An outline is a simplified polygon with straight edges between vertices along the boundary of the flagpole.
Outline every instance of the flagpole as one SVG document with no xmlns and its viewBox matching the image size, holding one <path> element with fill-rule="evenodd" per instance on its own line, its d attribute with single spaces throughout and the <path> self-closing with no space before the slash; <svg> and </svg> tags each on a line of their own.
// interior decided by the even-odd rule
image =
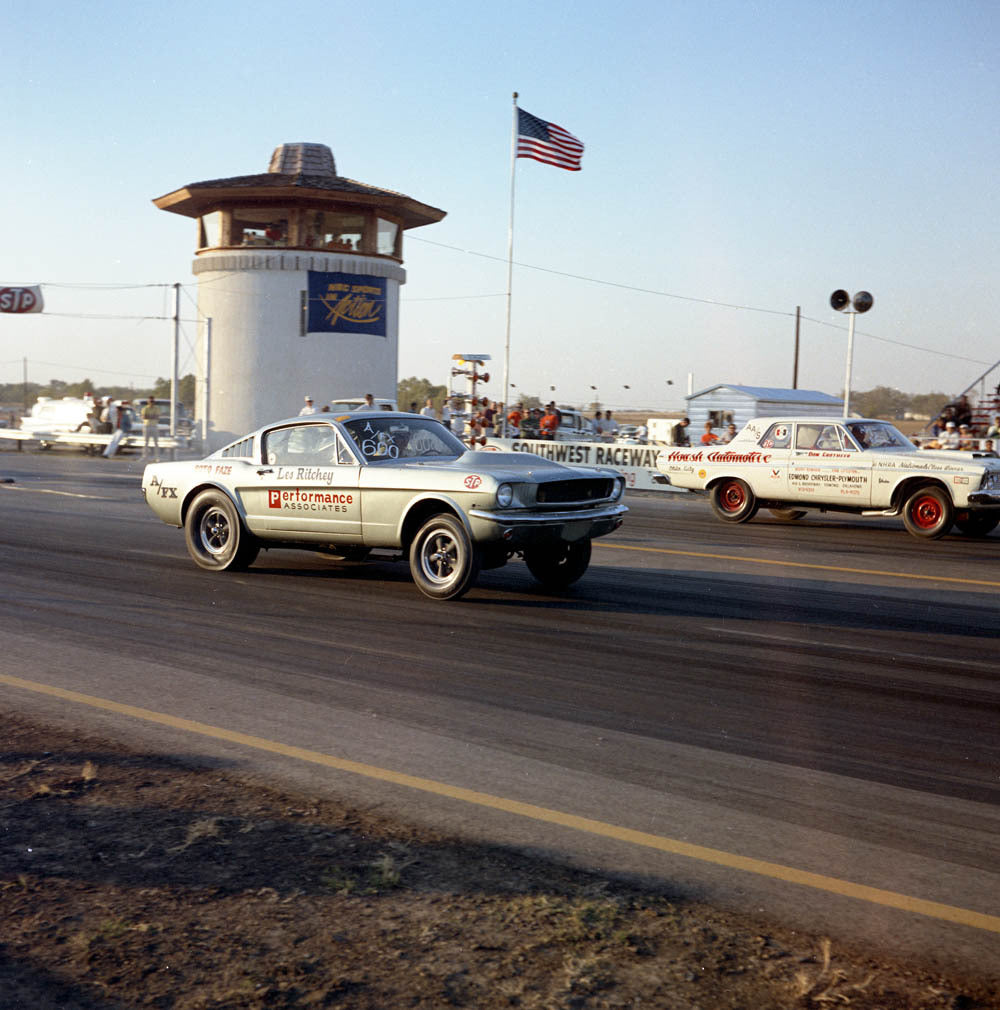
<svg viewBox="0 0 1000 1010">
<path fill-rule="evenodd" d="M 517 105 L 518 93 L 514 92 L 513 97 L 510 187 L 510 204 L 508 238 L 508 248 L 505 337 L 503 378 L 503 417 L 501 427 L 501 437 L 507 437 L 507 415 L 510 409 L 509 396 L 509 369 L 511 318 L 512 278 L 514 223 L 515 172 L 518 130 L 518 110 Z"/>
</svg>

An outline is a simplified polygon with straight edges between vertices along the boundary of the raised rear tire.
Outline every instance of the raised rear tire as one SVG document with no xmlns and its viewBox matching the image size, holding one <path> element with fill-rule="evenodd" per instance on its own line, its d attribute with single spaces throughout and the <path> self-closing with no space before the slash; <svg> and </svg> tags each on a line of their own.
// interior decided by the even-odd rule
<svg viewBox="0 0 1000 1010">
<path fill-rule="evenodd" d="M 963 535 L 971 537 L 983 537 L 987 535 L 1000 524 L 1000 513 L 992 512 L 972 512 L 955 519 L 955 525 Z"/>
<path fill-rule="evenodd" d="M 576 582 L 586 571 L 591 560 L 592 544 L 590 538 L 570 543 L 564 542 L 540 547 L 528 548 L 524 549 L 524 561 L 536 580 L 548 589 L 564 589 Z"/>
<path fill-rule="evenodd" d="M 479 552 L 473 544 L 463 524 L 452 515 L 443 513 L 433 517 L 421 527 L 410 546 L 409 562 L 412 578 L 422 593 L 431 598 L 439 600 L 458 599 L 474 585 L 480 570 Z"/>
<path fill-rule="evenodd" d="M 746 482 L 738 478 L 725 478 L 712 486 L 710 494 L 711 506 L 716 516 L 724 521 L 736 523 L 746 522 L 753 518 L 759 508 L 755 495 Z"/>
<path fill-rule="evenodd" d="M 213 571 L 232 571 L 246 569 L 256 558 L 260 549 L 259 544 L 245 528 L 233 502 L 221 491 L 207 490 L 197 496 L 188 511 L 185 521 L 185 538 L 189 555 L 200 568 Z"/>
<path fill-rule="evenodd" d="M 777 509 L 773 508 L 769 510 L 774 517 L 786 521 L 793 521 L 798 520 L 807 515 L 807 510 L 791 509 Z"/>
<path fill-rule="evenodd" d="M 954 511 L 948 494 L 938 487 L 928 486 L 919 489 L 908 497 L 903 507 L 902 518 L 907 531 L 917 537 L 925 539 L 937 539 L 946 535 L 952 526 Z"/>
</svg>

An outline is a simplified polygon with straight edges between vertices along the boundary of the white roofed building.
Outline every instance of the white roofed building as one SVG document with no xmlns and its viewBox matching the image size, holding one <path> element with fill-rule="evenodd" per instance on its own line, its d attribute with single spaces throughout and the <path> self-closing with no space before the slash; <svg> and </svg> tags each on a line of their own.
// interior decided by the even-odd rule
<svg viewBox="0 0 1000 1010">
<path fill-rule="evenodd" d="M 841 416 L 843 409 L 842 399 L 820 391 L 749 386 L 729 384 L 718 384 L 687 396 L 687 414 L 691 422 L 689 431 L 693 440 L 701 431 L 706 421 L 711 419 L 714 428 L 724 429 L 730 422 L 735 423 L 738 431 L 753 417 L 780 416 Z"/>
</svg>

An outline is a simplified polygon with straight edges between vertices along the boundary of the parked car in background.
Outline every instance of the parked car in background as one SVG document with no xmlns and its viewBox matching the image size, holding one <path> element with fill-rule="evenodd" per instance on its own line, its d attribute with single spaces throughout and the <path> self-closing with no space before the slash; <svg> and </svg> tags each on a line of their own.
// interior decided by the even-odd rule
<svg viewBox="0 0 1000 1010">
<path fill-rule="evenodd" d="M 337 414 L 366 408 L 366 401 L 364 397 L 350 397 L 329 401 L 330 412 Z M 400 410 L 394 398 L 374 397 L 374 409 L 385 411 L 395 411 Z"/>
<path fill-rule="evenodd" d="M 663 448 L 655 463 L 665 482 L 680 488 L 708 492 L 715 515 L 726 522 L 741 523 L 752 519 L 760 507 L 768 508 L 780 518 L 791 520 L 803 517 L 809 509 L 847 512 L 866 516 L 901 517 L 907 531 L 917 537 L 934 540 L 947 534 L 953 525 L 968 536 L 985 536 L 1000 523 L 1000 460 L 991 453 L 920 450 L 890 423 L 881 420 L 810 417 L 754 418 L 728 445 Z"/>
<path fill-rule="evenodd" d="M 176 434 L 180 437 L 186 438 L 191 436 L 194 426 L 194 420 L 191 414 L 183 403 L 176 401 Z M 169 434 L 170 428 L 170 398 L 154 398 L 154 402 L 159 411 L 158 427 L 161 435 Z M 148 398 L 137 398 L 134 402 L 136 415 L 141 415 L 141 409 L 148 402 Z M 141 428 L 141 419 L 137 421 Z"/>
<path fill-rule="evenodd" d="M 592 539 L 617 530 L 628 508 L 622 503 L 625 479 L 609 468 L 568 467 L 527 453 L 471 451 L 437 420 L 389 410 L 305 415 L 267 425 L 201 460 L 150 464 L 141 481 L 144 500 L 162 521 L 184 529 L 188 552 L 197 566 L 210 571 L 242 570 L 253 562 L 262 548 L 299 548 L 330 552 L 348 560 L 363 560 L 373 549 L 407 557 L 414 582 L 425 595 L 440 600 L 456 599 L 472 588 L 481 569 L 498 567 L 520 555 L 536 579 L 548 588 L 565 588 L 582 576 L 589 565 Z"/>
<path fill-rule="evenodd" d="M 89 432 L 92 428 L 92 414 L 94 402 L 91 398 L 69 397 L 56 398 L 41 396 L 26 414 L 22 417 L 20 426 L 22 430 L 35 434 L 57 434 L 75 432 Z"/>
</svg>

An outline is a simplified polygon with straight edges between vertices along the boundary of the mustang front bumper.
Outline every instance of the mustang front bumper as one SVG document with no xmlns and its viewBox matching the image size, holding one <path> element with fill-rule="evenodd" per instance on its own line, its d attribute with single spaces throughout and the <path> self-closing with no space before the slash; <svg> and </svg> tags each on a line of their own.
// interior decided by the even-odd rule
<svg viewBox="0 0 1000 1010">
<path fill-rule="evenodd" d="M 524 513 L 518 511 L 470 509 L 468 513 L 476 540 L 502 541 L 516 547 L 561 541 L 571 542 L 603 536 L 612 532 L 620 526 L 628 509 L 624 504 L 618 503 L 603 508 L 584 510 Z"/>
</svg>

